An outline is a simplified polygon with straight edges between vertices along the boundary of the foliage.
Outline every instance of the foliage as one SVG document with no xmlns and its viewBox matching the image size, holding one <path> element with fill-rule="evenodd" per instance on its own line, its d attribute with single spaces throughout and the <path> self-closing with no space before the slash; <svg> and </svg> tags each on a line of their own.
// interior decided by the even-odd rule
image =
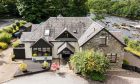
<svg viewBox="0 0 140 84">
<path fill-rule="evenodd" d="M 21 44 L 20 40 L 18 40 L 12 43 L 12 47 L 16 47 L 19 46 L 20 42 Z"/>
<path fill-rule="evenodd" d="M 0 16 L 4 16 L 2 17 L 6 16 L 4 17 L 6 18 L 10 16 L 19 16 L 17 8 L 15 2 L 16 4 L 16 0 L 0 0 Z"/>
<path fill-rule="evenodd" d="M 140 56 L 140 41 L 132 40 L 128 40 L 127 48 L 126 46 L 124 49 L 130 52 L 136 54 L 134 55 Z"/>
<path fill-rule="evenodd" d="M 11 26 L 7 26 L 3 28 L 3 32 L 4 31 L 8 33 L 12 33 L 13 29 Z"/>
<path fill-rule="evenodd" d="M 7 49 L 8 48 L 8 44 L 3 42 L 0 42 L 0 48 L 3 49 Z"/>
<path fill-rule="evenodd" d="M 95 71 L 94 71 L 90 74 L 90 78 L 93 80 L 98 81 L 104 81 L 106 79 L 105 75 Z"/>
<path fill-rule="evenodd" d="M 35 53 L 31 56 L 36 57 L 38 55 Z"/>
<path fill-rule="evenodd" d="M 110 14 L 120 16 L 126 17 L 134 19 L 140 19 L 140 1 L 138 0 L 115 0 L 117 1 L 111 0 L 88 0 L 89 6 L 89 7 L 92 11 L 94 13 L 103 14 L 107 14 L 105 13 Z"/>
<path fill-rule="evenodd" d="M 129 65 L 129 63 L 125 58 L 123 61 L 123 64 L 128 65 Z"/>
<path fill-rule="evenodd" d="M 104 54 L 98 51 L 94 52 L 94 51 L 85 50 L 87 51 L 79 52 L 75 53 L 70 59 L 70 61 L 73 66 L 74 70 L 75 70 L 79 73 L 80 73 L 84 76 L 91 76 L 89 75 L 93 73 L 93 71 L 94 71 L 102 74 L 106 72 L 106 71 L 109 67 L 109 62 L 108 58 L 103 55 Z"/>
<path fill-rule="evenodd" d="M 0 42 L 10 43 L 11 37 L 12 37 L 11 34 L 4 32 L 2 33 L 0 33 Z"/>
<path fill-rule="evenodd" d="M 128 37 L 124 37 L 124 41 L 126 45 L 127 43 L 128 45 L 129 39 Z"/>
<path fill-rule="evenodd" d="M 24 72 L 25 71 L 27 71 L 27 64 L 23 63 L 19 64 L 19 69 Z"/>
<path fill-rule="evenodd" d="M 45 52 L 44 56 L 48 56 L 47 52 L 46 54 Z"/>
<path fill-rule="evenodd" d="M 42 63 L 42 68 L 48 68 L 49 67 L 49 63 L 45 61 Z"/>
<path fill-rule="evenodd" d="M 139 53 L 140 51 L 140 41 L 130 40 L 128 43 L 128 47 L 133 49 L 134 50 L 138 51 Z"/>
<path fill-rule="evenodd" d="M 125 47 L 124 49 L 138 56 L 140 56 L 140 52 L 133 49 L 129 47 Z"/>
<path fill-rule="evenodd" d="M 0 33 L 4 32 L 1 28 L 0 30 Z"/>
<path fill-rule="evenodd" d="M 22 15 L 25 20 L 35 23 L 37 23 L 47 19 L 51 16 L 56 16 L 60 14 L 64 16 L 82 16 L 87 14 L 88 13 L 88 9 L 87 4 L 86 5 L 87 0 L 17 0 L 17 7 L 20 14 L 21 15 Z"/>
</svg>

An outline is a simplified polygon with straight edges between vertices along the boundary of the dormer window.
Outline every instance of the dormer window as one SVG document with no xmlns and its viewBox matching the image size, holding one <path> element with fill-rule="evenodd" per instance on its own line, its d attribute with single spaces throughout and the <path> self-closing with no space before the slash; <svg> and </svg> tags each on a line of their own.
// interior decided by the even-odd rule
<svg viewBox="0 0 140 84">
<path fill-rule="evenodd" d="M 45 36 L 49 36 L 50 34 L 50 30 L 45 30 Z"/>
<path fill-rule="evenodd" d="M 100 45 L 103 45 L 101 46 L 106 45 L 107 45 L 107 36 L 100 36 Z"/>
</svg>

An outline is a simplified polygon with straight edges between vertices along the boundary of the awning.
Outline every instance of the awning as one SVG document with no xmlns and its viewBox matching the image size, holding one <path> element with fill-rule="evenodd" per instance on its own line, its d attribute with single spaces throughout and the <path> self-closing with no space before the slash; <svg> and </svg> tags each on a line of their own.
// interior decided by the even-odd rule
<svg viewBox="0 0 140 84">
<path fill-rule="evenodd" d="M 66 52 L 65 53 L 71 52 L 69 53 L 73 54 L 75 50 L 75 49 L 72 45 L 67 42 L 63 43 L 59 48 L 58 46 L 58 54 Z"/>
</svg>

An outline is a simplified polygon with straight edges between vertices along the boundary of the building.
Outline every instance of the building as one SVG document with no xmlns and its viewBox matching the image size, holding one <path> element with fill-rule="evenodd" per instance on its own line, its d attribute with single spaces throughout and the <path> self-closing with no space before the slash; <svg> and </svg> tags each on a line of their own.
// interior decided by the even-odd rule
<svg viewBox="0 0 140 84">
<path fill-rule="evenodd" d="M 70 56 L 76 52 L 88 49 L 98 50 L 102 51 L 105 55 L 109 57 L 111 64 L 116 66 L 117 67 L 121 67 L 122 62 L 124 55 L 124 45 L 125 47 L 122 37 L 122 33 L 119 31 L 110 31 L 108 30 L 104 27 L 92 20 L 91 18 L 87 17 L 50 17 L 48 20 L 42 23 L 38 24 L 33 24 L 32 27 L 31 32 L 23 32 L 23 33 L 20 39 L 25 46 L 25 57 L 26 59 L 45 60 L 49 60 L 58 59 L 60 62 L 68 60 Z"/>
</svg>

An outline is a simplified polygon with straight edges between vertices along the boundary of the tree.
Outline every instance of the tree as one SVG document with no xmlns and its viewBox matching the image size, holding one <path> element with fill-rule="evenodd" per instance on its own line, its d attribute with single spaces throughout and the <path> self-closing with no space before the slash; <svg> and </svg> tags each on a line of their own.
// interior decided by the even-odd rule
<svg viewBox="0 0 140 84">
<path fill-rule="evenodd" d="M 22 15 L 25 20 L 30 21 L 35 23 L 38 22 L 43 21 L 41 20 L 47 17 L 46 4 L 46 0 L 17 0 L 17 7 L 20 14 L 21 15 Z"/>
<path fill-rule="evenodd" d="M 7 16 L 5 15 L 10 16 L 19 16 L 17 8 L 15 2 L 16 4 L 16 0 L 0 0 L 0 15 L 3 16 Z"/>
<path fill-rule="evenodd" d="M 34 0 L 17 0 L 17 5 L 20 15 L 24 16 L 22 17 L 24 18 L 28 21 L 35 22 L 33 23 L 40 22 L 43 20 L 49 19 L 47 18 L 51 16 L 56 16 L 60 14 L 63 16 L 86 16 L 86 15 L 88 12 L 87 3 L 86 5 L 87 1 L 88 0 L 36 0 L 38 1 Z"/>
<path fill-rule="evenodd" d="M 80 73 L 84 76 L 90 77 L 92 78 L 96 78 L 100 74 L 101 78 L 105 76 L 103 75 L 109 67 L 109 62 L 108 58 L 104 56 L 102 52 L 96 51 L 97 52 L 87 50 L 86 51 L 78 52 L 73 55 L 70 59 L 70 62 L 76 72 Z M 95 74 L 92 74 L 96 72 L 98 75 L 93 75 Z"/>
</svg>

